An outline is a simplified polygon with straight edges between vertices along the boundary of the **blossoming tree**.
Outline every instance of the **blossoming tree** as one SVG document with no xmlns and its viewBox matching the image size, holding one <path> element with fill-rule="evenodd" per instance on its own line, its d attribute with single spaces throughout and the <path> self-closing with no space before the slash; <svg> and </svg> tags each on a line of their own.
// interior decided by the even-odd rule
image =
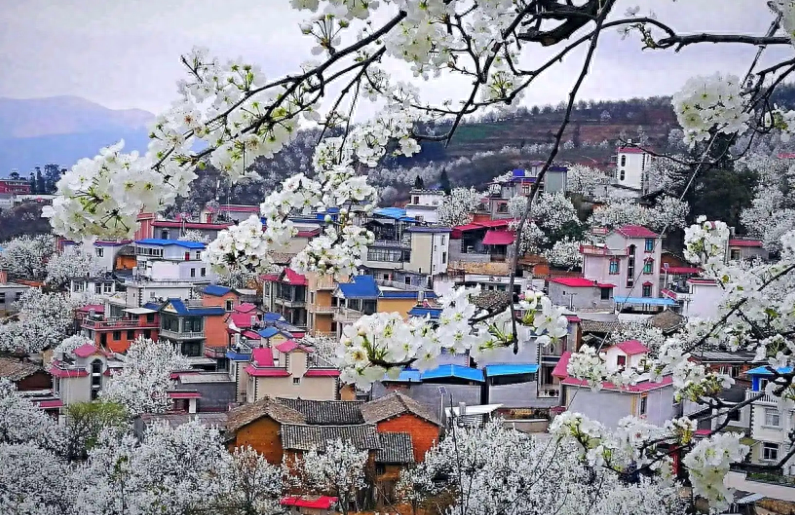
<svg viewBox="0 0 795 515">
<path fill-rule="evenodd" d="M 0 269 L 5 269 L 12 275 L 20 278 L 33 280 L 44 279 L 48 260 L 55 252 L 55 239 L 49 235 L 38 235 L 36 236 L 22 236 L 11 240 L 2 244 L 2 251 L 0 251 Z"/>
<path fill-rule="evenodd" d="M 471 220 L 471 213 L 482 202 L 483 194 L 476 191 L 472 188 L 456 188 L 451 191 L 450 195 L 445 195 L 442 204 L 438 210 L 438 218 L 440 223 L 451 226 L 463 225 L 467 223 Z"/>
<path fill-rule="evenodd" d="M 58 183 L 58 195 L 48 213 L 55 232 L 70 239 L 129 237 L 134 231 L 138 212 L 165 210 L 186 193 L 196 176 L 194 169 L 208 162 L 237 181 L 256 157 L 271 158 L 296 136 L 305 120 L 322 128 L 312 161 L 313 173 L 290 176 L 261 204 L 261 213 L 221 233 L 208 247 L 207 260 L 216 270 L 242 269 L 260 273 L 272 265 L 270 255 L 283 249 L 296 231 L 290 214 L 339 208 L 339 217 L 327 216 L 325 230 L 295 257 L 290 265 L 298 271 L 343 276 L 355 273 L 373 236 L 358 223 L 376 206 L 376 190 L 364 174 L 388 155 L 415 156 L 423 140 L 450 142 L 464 117 L 478 111 L 504 109 L 518 105 L 529 88 L 579 51 L 583 61 L 560 111 L 563 117 L 515 230 L 522 235 L 546 173 L 557 156 L 577 98 L 591 68 L 603 31 L 617 29 L 654 52 L 710 43 L 757 47 L 759 55 L 772 45 L 790 49 L 795 31 L 795 4 L 788 0 L 769 1 L 771 28 L 764 34 L 680 34 L 671 24 L 633 8 L 621 16 L 614 0 L 483 1 L 447 0 L 364 2 L 353 0 L 292 0 L 292 6 L 312 13 L 300 30 L 317 43 L 313 53 L 323 59 L 305 63 L 298 72 L 270 79 L 254 64 L 243 61 L 222 62 L 199 49 L 183 57 L 188 77 L 180 82 L 178 102 L 154 121 L 146 154 L 123 153 L 123 142 L 102 150 L 96 158 L 80 160 Z M 570 359 L 569 373 L 599 386 L 605 379 L 624 386 L 643 374 L 672 375 L 678 396 L 725 410 L 716 394 L 732 380 L 689 362 L 689 353 L 729 327 L 733 348 L 752 347 L 775 368 L 793 361 L 789 339 L 792 308 L 779 280 L 795 268 L 791 263 L 795 233 L 782 235 L 782 264 L 739 271 L 713 255 L 726 226 L 706 223 L 688 231 L 688 249 L 728 290 L 727 308 L 715 329 L 694 340 L 669 338 L 645 371 L 624 370 L 620 375 L 608 374 L 598 348 L 586 347 Z M 385 312 L 365 317 L 346 329 L 336 351 L 344 381 L 366 385 L 406 366 L 429 369 L 443 349 L 479 355 L 497 347 L 518 346 L 532 337 L 544 345 L 565 336 L 567 320 L 542 294 L 527 292 L 507 309 L 484 313 L 469 302 L 470 291 L 461 289 L 444 296 L 438 327 Z M 672 100 L 684 141 L 701 157 L 688 164 L 695 175 L 715 161 L 729 159 L 728 150 L 741 134 L 795 132 L 795 113 L 778 108 L 769 101 L 776 87 L 795 70 L 788 59 L 762 68 L 757 57 L 740 76 L 727 72 L 690 79 Z M 574 414 L 559 417 L 553 429 L 562 444 L 574 443 L 590 465 L 621 474 L 655 469 L 667 460 L 656 442 L 667 441 L 681 448 L 696 494 L 705 498 L 718 510 L 726 507 L 730 496 L 721 482 L 730 464 L 743 458 L 746 449 L 735 434 L 719 434 L 696 443 L 692 438 L 694 420 L 675 420 L 663 428 L 652 428 L 639 421 L 627 420 L 616 433 Z M 384 66 L 385 58 L 404 64 L 419 81 L 450 74 L 464 79 L 468 86 L 454 91 L 462 96 L 438 104 L 425 101 L 416 85 L 393 80 Z M 768 393 L 788 398 L 791 378 L 783 373 L 770 382 Z M 358 105 L 375 101 L 379 111 L 371 120 L 352 123 Z M 538 45 L 552 51 L 548 61 L 527 63 L 525 48 Z M 442 121 L 445 131 L 426 134 L 421 129 L 427 121 Z M 340 84 L 339 94 L 329 99 L 330 84 Z"/>
<path fill-rule="evenodd" d="M 46 264 L 46 271 L 47 275 L 46 282 L 52 286 L 57 288 L 66 285 L 70 279 L 74 278 L 95 276 L 103 270 L 98 260 L 93 248 L 87 248 L 83 246 L 72 245 L 66 248 L 62 253 L 53 255 Z"/>
</svg>

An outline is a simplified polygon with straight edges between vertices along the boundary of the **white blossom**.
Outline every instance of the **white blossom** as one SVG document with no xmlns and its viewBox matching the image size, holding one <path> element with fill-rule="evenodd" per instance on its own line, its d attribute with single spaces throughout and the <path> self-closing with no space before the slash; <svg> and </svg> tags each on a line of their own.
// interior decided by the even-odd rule
<svg viewBox="0 0 795 515">
<path fill-rule="evenodd" d="M 450 226 L 455 226 L 467 224 L 471 221 L 472 213 L 480 204 L 483 198 L 484 194 L 471 189 L 461 188 L 454 188 L 449 195 L 445 196 L 441 205 L 438 210 L 439 223 Z"/>
<path fill-rule="evenodd" d="M 82 245 L 70 245 L 62 253 L 51 256 L 48 261 L 46 266 L 47 276 L 47 283 L 57 287 L 65 285 L 71 278 L 77 278 L 94 277 L 104 270 L 98 260 L 93 248 Z"/>
</svg>

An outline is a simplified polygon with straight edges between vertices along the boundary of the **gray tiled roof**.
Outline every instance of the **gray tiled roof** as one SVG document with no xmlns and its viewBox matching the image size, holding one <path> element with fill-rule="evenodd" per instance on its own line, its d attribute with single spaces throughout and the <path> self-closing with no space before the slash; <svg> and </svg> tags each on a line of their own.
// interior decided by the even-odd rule
<svg viewBox="0 0 795 515">
<path fill-rule="evenodd" d="M 227 429 L 231 434 L 244 426 L 249 424 L 265 416 L 269 417 L 280 423 L 284 423 L 301 424 L 306 422 L 306 418 L 301 413 L 286 406 L 276 400 L 269 397 L 266 397 L 261 400 L 238 407 L 228 412 Z"/>
<path fill-rule="evenodd" d="M 30 362 L 30 361 L 13 358 L 0 358 L 0 378 L 5 378 L 12 382 L 19 381 L 36 373 L 43 370 L 40 366 Z"/>
<path fill-rule="evenodd" d="M 376 452 L 375 459 L 376 463 L 393 464 L 409 464 L 414 463 L 413 447 L 412 442 L 411 435 L 407 433 L 378 433 L 381 444 L 381 448 Z"/>
<path fill-rule="evenodd" d="M 510 306 L 511 296 L 508 292 L 494 291 L 483 291 L 477 295 L 471 298 L 471 302 L 478 308 L 493 311 L 501 311 Z"/>
<path fill-rule="evenodd" d="M 363 424 L 365 421 L 360 410 L 363 402 L 359 401 L 323 401 L 281 398 L 275 399 L 281 404 L 300 413 L 304 416 L 306 424 L 315 425 L 348 425 Z"/>
<path fill-rule="evenodd" d="M 410 413 L 437 425 L 441 425 L 440 421 L 432 411 L 422 404 L 398 391 L 388 395 L 366 403 L 360 407 L 361 412 L 365 420 L 369 423 L 376 423 L 406 413 Z"/>
<path fill-rule="evenodd" d="M 685 318 L 681 315 L 667 309 L 650 317 L 647 323 L 649 326 L 657 328 L 665 332 L 674 331 L 684 324 Z"/>
<path fill-rule="evenodd" d="M 583 333 L 595 332 L 596 333 L 606 333 L 613 332 L 619 329 L 620 322 L 616 321 L 590 320 L 582 318 L 580 323 Z"/>
<path fill-rule="evenodd" d="M 374 426 L 365 424 L 355 425 L 300 425 L 286 424 L 281 427 L 283 449 L 306 451 L 313 449 L 322 449 L 327 442 L 336 440 L 349 441 L 359 450 L 375 450 L 380 448 L 381 444 Z"/>
</svg>

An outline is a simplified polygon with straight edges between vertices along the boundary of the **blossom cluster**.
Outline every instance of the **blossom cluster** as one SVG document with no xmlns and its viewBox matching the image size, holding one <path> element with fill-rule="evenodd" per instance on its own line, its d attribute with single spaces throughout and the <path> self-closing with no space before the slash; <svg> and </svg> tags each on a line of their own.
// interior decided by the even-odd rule
<svg viewBox="0 0 795 515">
<path fill-rule="evenodd" d="M 506 310 L 487 321 L 478 321 L 479 310 L 469 298 L 480 290 L 469 288 L 458 288 L 441 298 L 443 308 L 435 328 L 428 319 L 414 318 L 405 321 L 398 313 L 380 313 L 364 316 L 344 329 L 336 354 L 337 365 L 342 369 L 341 380 L 364 387 L 383 378 L 387 374 L 396 376 L 408 365 L 420 371 L 436 367 L 436 361 L 443 350 L 459 354 L 467 353 L 476 358 L 507 345 L 522 344 L 533 337 L 542 346 L 558 341 L 567 334 L 568 323 L 561 308 L 553 305 L 549 298 L 539 292 L 527 291 L 518 305 L 518 310 L 523 313 L 521 324 L 526 328 L 519 342 L 513 342 L 510 310 Z"/>
<path fill-rule="evenodd" d="M 749 451 L 749 447 L 739 442 L 744 435 L 737 433 L 718 433 L 699 441 L 685 457 L 682 462 L 688 469 L 690 480 L 696 493 L 707 500 L 713 509 L 720 511 L 728 509 L 733 498 L 731 491 L 724 484 L 724 479 L 730 468 L 730 464 L 742 461 Z"/>
<path fill-rule="evenodd" d="M 712 131 L 728 134 L 745 132 L 748 128 L 748 123 L 751 117 L 745 108 L 749 96 L 743 93 L 740 79 L 736 76 L 716 74 L 709 76 L 699 76 L 689 79 L 680 91 L 673 96 L 672 101 L 677 120 L 684 130 L 685 142 L 691 145 L 709 138 Z"/>
</svg>

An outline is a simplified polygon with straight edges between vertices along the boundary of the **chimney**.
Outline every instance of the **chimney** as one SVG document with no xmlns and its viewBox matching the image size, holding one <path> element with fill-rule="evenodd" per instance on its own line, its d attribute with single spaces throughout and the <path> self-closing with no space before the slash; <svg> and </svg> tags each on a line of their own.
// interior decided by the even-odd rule
<svg viewBox="0 0 795 515">
<path fill-rule="evenodd" d="M 459 402 L 459 417 L 463 417 L 466 416 L 466 407 L 467 407 L 465 402 Z"/>
<path fill-rule="evenodd" d="M 7 271 L 3 270 L 0 270 L 0 284 L 6 284 L 8 281 L 7 275 Z"/>
<path fill-rule="evenodd" d="M 420 290 L 418 293 L 417 299 L 417 303 L 418 305 L 422 305 L 424 301 L 425 295 L 425 294 L 424 290 Z"/>
</svg>

